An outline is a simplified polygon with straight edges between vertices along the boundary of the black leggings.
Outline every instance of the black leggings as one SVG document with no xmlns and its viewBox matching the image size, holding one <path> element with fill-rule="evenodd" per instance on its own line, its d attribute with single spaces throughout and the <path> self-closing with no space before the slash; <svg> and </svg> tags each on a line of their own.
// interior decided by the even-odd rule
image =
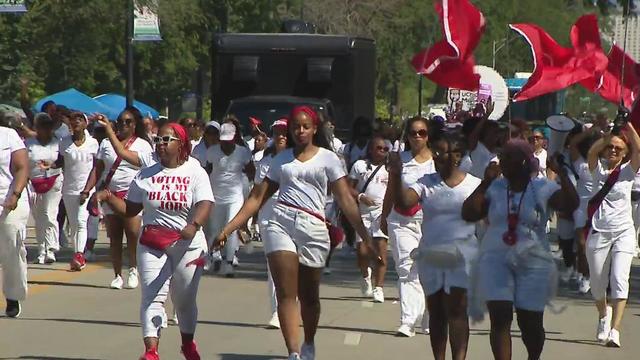
<svg viewBox="0 0 640 360">
<path fill-rule="evenodd" d="M 576 253 L 574 249 L 574 238 L 569 239 L 559 239 L 559 245 L 562 251 L 563 260 L 566 267 L 574 267 L 576 262 Z"/>
</svg>

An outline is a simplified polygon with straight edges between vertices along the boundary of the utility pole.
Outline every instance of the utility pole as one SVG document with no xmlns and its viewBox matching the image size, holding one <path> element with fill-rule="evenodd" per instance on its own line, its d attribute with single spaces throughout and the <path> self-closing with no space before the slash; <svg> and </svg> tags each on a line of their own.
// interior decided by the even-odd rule
<svg viewBox="0 0 640 360">
<path fill-rule="evenodd" d="M 127 19 L 126 24 L 127 28 L 125 33 L 126 49 L 126 65 L 127 69 L 126 88 L 126 106 L 128 107 L 133 106 L 134 97 L 133 70 L 134 69 L 133 65 L 134 61 L 133 52 L 134 8 L 134 0 L 127 0 Z"/>
</svg>

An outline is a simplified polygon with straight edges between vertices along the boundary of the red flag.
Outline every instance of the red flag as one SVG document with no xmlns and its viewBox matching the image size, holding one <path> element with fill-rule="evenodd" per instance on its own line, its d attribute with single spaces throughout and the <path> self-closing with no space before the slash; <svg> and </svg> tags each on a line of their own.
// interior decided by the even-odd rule
<svg viewBox="0 0 640 360">
<path fill-rule="evenodd" d="M 571 42 L 578 56 L 585 57 L 593 56 L 598 65 L 593 65 L 593 72 L 591 77 L 580 82 L 580 85 L 595 93 L 600 83 L 600 78 L 606 69 L 602 65 L 606 56 L 602 48 L 597 17 L 593 13 L 580 17 L 572 27 L 570 33 Z"/>
<path fill-rule="evenodd" d="M 467 0 L 443 0 L 442 4 L 436 3 L 436 10 L 440 16 L 444 38 L 430 48 L 423 50 L 412 58 L 412 64 L 417 71 L 441 86 L 457 88 L 467 90 L 478 90 L 480 76 L 473 73 L 474 61 L 473 52 L 479 42 L 485 27 L 485 19 L 481 12 Z"/>
<path fill-rule="evenodd" d="M 620 104 L 621 99 L 621 89 L 623 95 L 623 103 L 626 108 L 631 108 L 640 88 L 640 79 L 637 72 L 639 66 L 632 58 L 616 45 L 613 45 L 608 56 L 609 61 L 607 69 L 601 77 L 599 82 L 599 86 L 596 92 L 603 98 L 616 104 Z M 624 60 L 624 79 L 622 79 L 622 64 Z M 624 82 L 624 86 L 621 88 L 621 82 Z"/>
<path fill-rule="evenodd" d="M 561 46 L 548 34 L 541 28 L 532 24 L 511 24 L 511 28 L 521 34 L 527 41 L 532 49 L 534 61 L 534 71 L 522 90 L 515 95 L 514 101 L 521 101 L 526 100 L 562 89 L 579 82 L 592 77 L 594 73 L 605 68 L 608 60 L 599 56 L 596 50 L 566 48 Z"/>
</svg>

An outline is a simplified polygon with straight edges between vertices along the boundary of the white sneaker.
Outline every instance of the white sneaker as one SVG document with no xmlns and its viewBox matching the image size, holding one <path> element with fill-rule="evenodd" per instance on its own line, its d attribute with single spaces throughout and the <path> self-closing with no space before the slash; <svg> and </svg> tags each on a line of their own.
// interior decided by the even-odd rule
<svg viewBox="0 0 640 360">
<path fill-rule="evenodd" d="M 315 360 L 315 345 L 311 343 L 312 344 L 304 342 L 301 348 L 300 355 L 300 359 L 303 360 Z"/>
<path fill-rule="evenodd" d="M 96 258 L 96 255 L 94 251 L 90 250 L 86 250 L 84 253 L 85 260 L 88 262 L 95 262 Z"/>
<path fill-rule="evenodd" d="M 611 329 L 608 335 L 608 337 L 606 341 L 606 345 L 607 347 L 611 347 L 620 348 L 621 347 L 619 331 L 615 329 Z"/>
<path fill-rule="evenodd" d="M 578 291 L 582 294 L 587 294 L 590 290 L 590 279 L 583 276 L 581 280 L 578 285 Z"/>
<path fill-rule="evenodd" d="M 415 333 L 411 326 L 404 324 L 402 324 L 398 329 L 396 333 L 396 336 L 405 337 L 412 337 L 416 334 Z"/>
<path fill-rule="evenodd" d="M 41 264 L 39 265 L 45 264 L 45 254 L 41 254 L 34 260 L 34 264 Z"/>
<path fill-rule="evenodd" d="M 133 289 L 137 288 L 139 283 L 137 269 L 134 267 L 130 267 L 126 283 L 125 288 L 129 289 Z"/>
<path fill-rule="evenodd" d="M 233 264 L 226 261 L 223 261 L 220 268 L 219 275 L 226 277 L 231 278 L 235 276 L 234 271 Z"/>
<path fill-rule="evenodd" d="M 422 329 L 423 334 L 428 335 L 430 334 L 429 323 L 429 314 L 425 312 L 425 314 L 423 317 L 420 322 L 420 325 Z"/>
<path fill-rule="evenodd" d="M 118 274 L 112 282 L 111 281 L 110 288 L 113 289 L 122 289 L 123 285 L 123 280 L 121 276 L 119 275 Z"/>
<path fill-rule="evenodd" d="M 277 311 L 273 313 L 272 316 L 267 325 L 267 328 L 272 329 L 280 329 L 280 325 L 279 318 Z"/>
<path fill-rule="evenodd" d="M 373 293 L 373 291 L 371 279 L 371 268 L 368 268 L 368 276 L 361 279 L 361 291 L 363 296 L 367 297 L 371 297 Z"/>
<path fill-rule="evenodd" d="M 172 325 L 179 325 L 179 321 L 176 311 L 174 310 L 172 318 L 170 321 L 174 324 Z"/>
<path fill-rule="evenodd" d="M 375 287 L 372 292 L 373 302 L 376 303 L 384 303 L 385 299 L 384 300 L 384 295 L 383 288 L 381 287 Z"/>
<path fill-rule="evenodd" d="M 232 262 L 232 266 L 234 267 L 238 267 L 239 265 L 239 261 L 238 257 L 234 255 Z"/>
<path fill-rule="evenodd" d="M 300 360 L 300 357 L 298 353 L 293 353 L 289 354 L 288 360 Z"/>
<path fill-rule="evenodd" d="M 56 259 L 54 251 L 48 250 L 45 257 L 45 263 L 47 264 L 51 264 L 57 261 L 56 260 Z"/>
<path fill-rule="evenodd" d="M 605 317 L 599 319 L 597 329 L 597 334 L 596 338 L 600 343 L 607 341 L 609 335 L 611 331 L 610 327 L 612 314 L 612 308 L 607 306 L 607 311 Z"/>
<path fill-rule="evenodd" d="M 331 275 L 332 273 L 332 271 L 330 267 L 325 267 L 323 270 L 323 274 L 326 275 Z"/>
<path fill-rule="evenodd" d="M 561 272 L 560 277 L 561 281 L 565 283 L 569 282 L 574 271 L 574 268 L 572 267 L 567 267 Z"/>
</svg>

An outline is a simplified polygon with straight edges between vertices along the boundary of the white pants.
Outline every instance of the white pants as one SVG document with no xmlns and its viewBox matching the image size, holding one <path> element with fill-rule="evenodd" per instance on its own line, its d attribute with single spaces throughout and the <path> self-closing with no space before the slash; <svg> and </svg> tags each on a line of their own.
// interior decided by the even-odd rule
<svg viewBox="0 0 640 360">
<path fill-rule="evenodd" d="M 210 214 L 208 235 L 209 235 L 208 241 L 212 243 L 215 237 L 220 234 L 225 225 L 231 221 L 234 218 L 241 208 L 244 200 L 240 199 L 236 202 L 230 203 L 215 203 L 215 209 Z M 231 262 L 235 254 L 239 247 L 240 241 L 238 231 L 229 234 L 222 253 L 222 256 L 226 261 Z"/>
<path fill-rule="evenodd" d="M 98 237 L 100 218 L 99 216 L 93 216 L 89 215 L 87 225 L 87 238 L 90 239 L 97 239 Z"/>
<path fill-rule="evenodd" d="M 391 248 L 398 278 L 398 284 L 400 300 L 401 316 L 401 324 L 413 327 L 421 320 L 425 311 L 425 301 L 423 289 L 419 280 L 418 270 L 410 256 L 411 251 L 418 247 L 421 237 L 421 222 L 404 217 L 392 211 L 388 218 L 389 244 Z"/>
<path fill-rule="evenodd" d="M 635 229 L 631 227 L 625 230 L 614 232 L 591 232 L 588 236 L 586 246 L 586 255 L 589 267 L 590 274 L 591 290 L 594 299 L 601 300 L 606 297 L 607 286 L 610 288 L 610 299 L 627 299 L 629 290 L 629 279 L 630 271 L 635 249 Z"/>
<path fill-rule="evenodd" d="M 36 240 L 39 246 L 39 255 L 45 255 L 49 250 L 57 251 L 60 249 L 59 236 L 59 226 L 57 220 L 61 196 L 62 176 L 58 176 L 54 185 L 48 192 L 40 194 L 34 193 L 33 202 L 31 205 L 32 213 L 35 223 Z"/>
<path fill-rule="evenodd" d="M 198 313 L 196 301 L 198 287 L 203 268 L 185 264 L 198 258 L 206 252 L 207 246 L 203 232 L 198 232 L 196 236 L 191 242 L 185 241 L 179 241 L 163 251 L 151 248 L 142 244 L 138 244 L 137 260 L 141 283 L 141 299 L 140 316 L 143 333 L 143 337 L 160 337 L 160 329 L 167 326 L 167 317 L 164 306 L 170 289 L 171 298 L 179 321 L 180 333 L 194 334 L 196 326 Z"/>
<path fill-rule="evenodd" d="M 270 303 L 271 314 L 277 312 L 277 300 L 274 281 L 270 269 L 269 264 L 267 258 L 267 285 Z M 261 235 L 266 233 L 266 226 L 268 218 L 272 212 L 267 208 L 264 214 L 261 209 L 259 220 L 259 230 Z M 269 206 L 269 203 L 264 204 Z"/>
<path fill-rule="evenodd" d="M 27 200 L 24 198 L 18 201 L 18 207 L 14 210 L 8 213 L 4 211 L 0 214 L 0 264 L 2 268 L 2 273 L 3 293 L 6 299 L 21 301 L 26 298 L 27 290 L 27 262 L 26 258 L 27 252 L 24 242 L 26 238 L 26 227 L 29 215 L 29 205 Z M 0 206 L 0 210 L 4 209 Z"/>
<path fill-rule="evenodd" d="M 86 206 L 88 200 L 81 204 L 79 203 L 80 195 L 68 195 L 64 194 L 63 199 L 67 214 L 67 218 L 70 230 L 71 239 L 70 240 L 73 244 L 74 248 L 74 252 L 84 252 L 85 247 L 88 235 L 87 228 L 89 213 Z"/>
</svg>

